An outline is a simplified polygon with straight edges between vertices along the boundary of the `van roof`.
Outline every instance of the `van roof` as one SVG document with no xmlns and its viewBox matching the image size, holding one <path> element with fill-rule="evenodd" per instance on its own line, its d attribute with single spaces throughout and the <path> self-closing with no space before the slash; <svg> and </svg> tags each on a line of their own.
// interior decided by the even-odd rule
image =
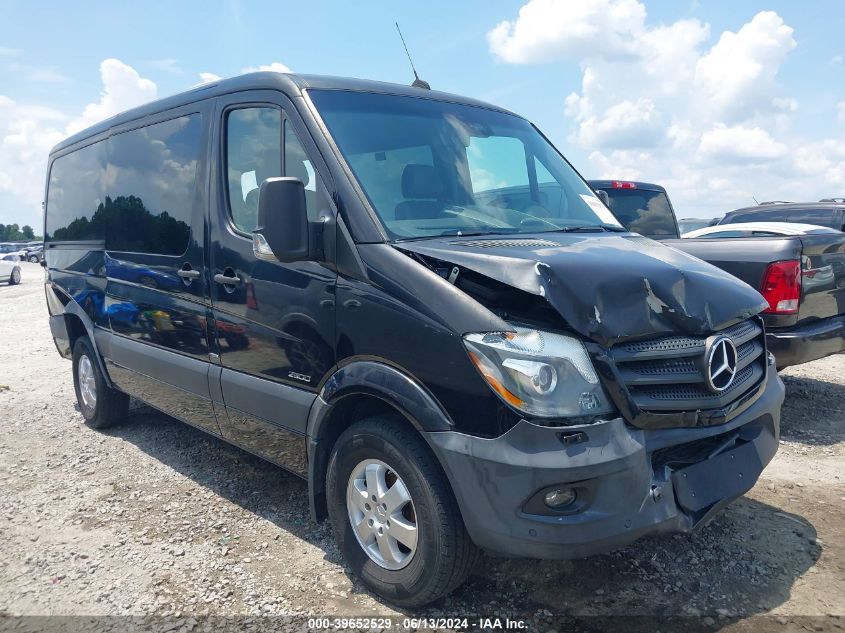
<svg viewBox="0 0 845 633">
<path fill-rule="evenodd" d="M 197 86 L 187 91 L 153 101 L 121 113 L 94 125 L 58 143 L 49 153 L 57 152 L 88 138 L 104 132 L 113 127 L 147 116 L 202 100 L 245 90 L 278 90 L 291 97 L 301 96 L 303 90 L 312 89 L 359 91 L 419 97 L 482 107 L 512 114 L 507 110 L 485 102 L 454 94 L 411 87 L 407 85 L 360 79 L 317 75 L 284 73 L 265 71 L 250 73 Z"/>
</svg>

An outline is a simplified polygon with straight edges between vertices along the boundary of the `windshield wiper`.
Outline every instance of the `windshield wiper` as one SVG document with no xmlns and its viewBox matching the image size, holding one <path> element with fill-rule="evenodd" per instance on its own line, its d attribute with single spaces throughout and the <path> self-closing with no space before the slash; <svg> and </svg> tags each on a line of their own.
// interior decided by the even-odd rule
<svg viewBox="0 0 845 633">
<path fill-rule="evenodd" d="M 607 232 L 627 232 L 627 229 L 621 226 L 603 223 L 602 224 L 567 227 L 562 227 L 557 231 L 566 233 L 575 232 L 598 232 L 602 231 Z"/>
</svg>

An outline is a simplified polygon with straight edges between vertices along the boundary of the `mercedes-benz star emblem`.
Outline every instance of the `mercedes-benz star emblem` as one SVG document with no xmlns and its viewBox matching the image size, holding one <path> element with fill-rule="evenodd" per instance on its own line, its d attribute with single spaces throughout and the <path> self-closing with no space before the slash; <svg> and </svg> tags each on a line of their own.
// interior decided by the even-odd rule
<svg viewBox="0 0 845 633">
<path fill-rule="evenodd" d="M 706 353 L 706 376 L 708 387 L 715 393 L 722 393 L 731 386 L 737 371 L 737 350 L 731 339 L 724 336 L 717 336 L 708 342 Z"/>
</svg>

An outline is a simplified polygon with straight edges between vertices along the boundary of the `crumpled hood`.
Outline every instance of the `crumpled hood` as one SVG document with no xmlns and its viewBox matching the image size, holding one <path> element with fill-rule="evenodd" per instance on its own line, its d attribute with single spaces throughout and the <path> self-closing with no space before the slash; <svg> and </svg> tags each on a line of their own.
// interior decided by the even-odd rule
<svg viewBox="0 0 845 633">
<path fill-rule="evenodd" d="M 704 335 L 755 315 L 767 307 L 765 299 L 753 288 L 712 265 L 679 251 L 638 235 L 613 233 L 589 234 L 545 233 L 512 237 L 459 238 L 451 237 L 396 244 L 398 248 L 466 268 L 529 293 L 545 297 L 576 332 L 605 346 L 622 340 L 673 334 Z"/>
</svg>

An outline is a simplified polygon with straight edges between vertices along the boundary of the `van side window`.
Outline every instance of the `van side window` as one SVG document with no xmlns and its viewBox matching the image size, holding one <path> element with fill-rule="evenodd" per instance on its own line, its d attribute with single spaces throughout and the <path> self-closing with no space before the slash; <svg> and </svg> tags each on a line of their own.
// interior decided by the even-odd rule
<svg viewBox="0 0 845 633">
<path fill-rule="evenodd" d="M 197 165 L 201 159 L 203 130 L 200 114 L 191 114 L 115 135 L 109 139 L 106 197 L 103 207 L 98 210 L 96 219 L 106 226 L 106 250 L 167 255 L 179 255 L 185 252 L 189 243 L 191 220 L 197 192 Z"/>
<path fill-rule="evenodd" d="M 282 114 L 279 109 L 271 107 L 249 107 L 231 111 L 228 115 L 226 125 L 226 162 L 229 204 L 233 223 L 240 231 L 251 232 L 256 228 L 258 216 L 258 195 L 261 182 L 268 178 L 281 176 L 282 138 Z"/>
<path fill-rule="evenodd" d="M 105 141 L 100 141 L 55 159 L 51 166 L 47 198 L 47 220 L 45 241 L 80 241 L 104 239 L 104 227 L 93 221 L 104 201 Z"/>
</svg>

